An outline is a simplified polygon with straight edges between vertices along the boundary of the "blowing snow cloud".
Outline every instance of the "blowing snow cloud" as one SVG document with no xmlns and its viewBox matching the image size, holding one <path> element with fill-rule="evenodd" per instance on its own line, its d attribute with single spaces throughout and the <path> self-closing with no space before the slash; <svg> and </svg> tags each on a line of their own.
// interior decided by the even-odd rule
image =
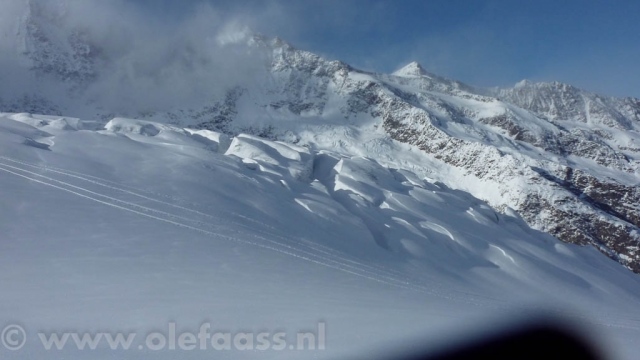
<svg viewBox="0 0 640 360">
<path fill-rule="evenodd" d="M 44 97 L 64 106 L 74 104 L 75 111 L 82 112 L 76 104 L 91 104 L 88 108 L 100 107 L 112 113 L 126 113 L 135 109 L 169 109 L 177 105 L 199 104 L 219 96 L 221 91 L 252 81 L 264 67 L 264 58 L 257 49 L 246 46 L 251 33 L 238 19 L 223 17 L 215 8 L 204 4 L 194 7 L 192 12 L 179 21 L 167 22 L 144 13 L 134 6 L 123 1 L 73 0 L 44 1 L 40 0 L 17 0 L 0 3 L 0 79 L 5 86 L 0 87 L 0 98 L 6 102 L 19 101 L 27 94 L 31 97 Z"/>
</svg>

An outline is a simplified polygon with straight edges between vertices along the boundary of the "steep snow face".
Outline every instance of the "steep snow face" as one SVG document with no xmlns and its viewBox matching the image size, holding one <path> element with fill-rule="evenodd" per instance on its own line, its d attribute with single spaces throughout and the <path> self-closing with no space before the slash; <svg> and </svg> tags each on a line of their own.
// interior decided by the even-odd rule
<svg viewBox="0 0 640 360">
<path fill-rule="evenodd" d="M 105 124 L 74 118 L 25 114 L 0 114 L 0 283 L 0 303 L 12 312 L 3 321 L 18 323 L 27 330 L 27 346 L 16 352 L 3 352 L 3 358 L 24 358 L 26 353 L 39 358 L 114 358 L 104 341 L 94 350 L 75 350 L 71 344 L 61 350 L 45 351 L 36 333 L 71 331 L 137 333 L 130 350 L 116 352 L 119 359 L 138 359 L 142 353 L 161 359 L 216 357 L 226 359 L 376 358 L 379 354 L 424 334 L 426 340 L 419 345 L 434 348 L 462 335 L 495 330 L 496 324 L 542 309 L 593 330 L 612 356 L 632 360 L 638 353 L 640 282 L 637 276 L 592 248 L 563 243 L 549 235 L 532 229 L 512 210 L 501 215 L 483 200 L 424 176 L 427 166 L 432 176 L 443 172 L 443 163 L 412 147 L 384 139 L 382 130 L 358 133 L 358 127 L 326 126 L 326 133 L 307 132 L 297 142 L 336 141 L 335 152 L 242 134 L 231 139 L 221 133 L 135 119 L 115 118 Z M 319 324 L 326 326 L 325 350 L 282 350 L 242 351 L 231 343 L 231 351 L 216 351 L 210 346 L 189 351 L 165 348 L 151 351 L 144 336 L 157 331 L 168 337 L 171 322 L 177 323 L 177 332 L 197 333 L 202 323 L 213 323 L 212 331 L 252 333 L 286 331 L 291 345 L 297 330 L 320 334 Z M 354 154 L 359 149 L 380 159 Z"/>
<path fill-rule="evenodd" d="M 0 103 L 0 109 L 7 111 L 81 115 L 107 121 L 119 115 L 155 121 L 181 127 L 225 133 L 230 136 L 246 133 L 308 148 L 368 157 L 389 166 L 408 157 L 421 160 L 407 164 L 415 172 L 442 182 L 452 188 L 464 190 L 486 201 L 498 212 L 516 211 L 532 228 L 549 233 L 566 242 L 594 246 L 634 271 L 640 271 L 640 189 L 640 99 L 613 99 L 585 92 L 566 84 L 521 82 L 512 89 L 479 89 L 425 72 L 419 64 L 413 62 L 392 75 L 361 72 L 340 61 L 329 61 L 309 52 L 296 49 L 282 40 L 243 33 L 215 50 L 221 53 L 230 53 L 238 66 L 224 67 L 224 62 L 215 62 L 205 47 L 198 47 L 188 42 L 177 52 L 186 56 L 152 63 L 153 76 L 143 78 L 145 84 L 126 99 L 126 109 L 118 108 L 121 102 L 103 101 L 115 92 L 99 86 L 88 92 L 73 92 L 59 102 L 42 94 L 27 94 L 13 102 Z M 33 41 L 35 51 L 53 51 L 57 58 L 84 58 L 70 55 L 68 40 L 51 37 L 45 43 Z M 238 67 L 230 81 L 214 81 L 208 75 L 221 67 L 225 71 Z M 71 69 L 97 69 L 94 60 L 91 67 L 81 66 L 68 67 L 63 60 L 51 71 L 56 74 L 75 73 Z M 28 18 L 40 27 L 55 26 L 57 20 L 32 15 Z M 92 88 L 93 78 L 82 76 L 60 79 Z M 184 82 L 177 79 L 187 79 L 196 88 L 178 92 L 171 84 Z M 98 80 L 103 83 L 110 73 L 97 66 Z M 235 146 L 247 150 L 250 140 L 237 140 Z M 271 159 L 280 167 L 284 158 Z M 148 96 L 155 101 L 142 101 Z M 97 42 L 85 38 L 87 44 Z"/>
</svg>

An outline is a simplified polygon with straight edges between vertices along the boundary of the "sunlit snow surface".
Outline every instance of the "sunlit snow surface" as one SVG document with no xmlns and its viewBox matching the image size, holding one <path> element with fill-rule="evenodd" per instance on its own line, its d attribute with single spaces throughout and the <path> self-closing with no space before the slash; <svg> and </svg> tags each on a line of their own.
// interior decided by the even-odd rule
<svg viewBox="0 0 640 360">
<path fill-rule="evenodd" d="M 0 328 L 15 323 L 27 331 L 27 344 L 17 352 L 0 348 L 2 359 L 95 358 L 143 359 L 365 358 L 406 347 L 406 343 L 434 349 L 519 320 L 542 311 L 578 325 L 614 358 L 633 358 L 640 349 L 640 278 L 592 248 L 565 244 L 527 227 L 520 219 L 496 213 L 482 201 L 413 172 L 415 167 L 426 166 L 419 155 L 409 152 L 395 167 L 341 151 L 340 146 L 309 148 L 242 135 L 233 139 L 210 131 L 188 130 L 146 121 L 115 119 L 106 124 L 69 118 L 2 113 L 0 125 Z M 202 323 L 212 323 L 212 332 L 285 332 L 316 331 L 320 323 L 327 327 L 325 350 L 160 350 L 138 349 L 147 333 L 164 332 L 175 322 L 179 331 L 197 332 Z M 37 334 L 55 332 L 136 332 L 138 337 L 129 351 L 112 351 L 103 343 L 95 350 L 44 350 Z M 340 143 L 340 129 L 323 141 Z"/>
</svg>

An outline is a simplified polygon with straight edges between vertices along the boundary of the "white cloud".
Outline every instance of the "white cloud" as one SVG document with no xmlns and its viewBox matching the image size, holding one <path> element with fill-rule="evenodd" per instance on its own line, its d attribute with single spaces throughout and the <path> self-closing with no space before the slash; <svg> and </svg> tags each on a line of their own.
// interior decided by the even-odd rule
<svg viewBox="0 0 640 360">
<path fill-rule="evenodd" d="M 247 41 L 251 35 L 251 32 L 247 25 L 241 24 L 236 21 L 224 25 L 221 30 L 216 37 L 217 43 L 222 46 L 233 44 L 237 44 L 242 43 Z"/>
<path fill-rule="evenodd" d="M 160 109 L 209 102 L 230 87 L 252 81 L 264 66 L 263 57 L 248 53 L 252 50 L 240 44 L 250 36 L 251 32 L 236 16 L 223 15 L 207 3 L 196 6 L 180 21 L 153 18 L 129 3 L 118 1 L 84 0 L 30 0 L 11 0 L 0 3 L 0 30 L 3 36 L 0 40 L 0 82 L 0 97 L 8 98 L 23 92 L 40 92 L 64 102 L 69 84 L 49 75 L 34 79 L 27 69 L 33 65 L 26 58 L 16 43 L 16 28 L 25 33 L 27 25 L 22 21 L 30 3 L 46 8 L 38 15 L 43 37 L 60 47 L 51 46 L 47 59 L 71 49 L 67 41 L 71 34 L 80 33 L 93 48 L 88 55 L 98 67 L 98 76 L 81 93 L 83 98 L 98 102 L 103 108 L 116 112 L 126 112 L 132 109 Z M 58 68 L 67 61 L 67 67 L 75 69 L 77 62 L 63 56 L 55 61 Z M 20 84 L 9 88 L 6 84 Z M 32 45 L 26 38 L 27 48 Z"/>
</svg>

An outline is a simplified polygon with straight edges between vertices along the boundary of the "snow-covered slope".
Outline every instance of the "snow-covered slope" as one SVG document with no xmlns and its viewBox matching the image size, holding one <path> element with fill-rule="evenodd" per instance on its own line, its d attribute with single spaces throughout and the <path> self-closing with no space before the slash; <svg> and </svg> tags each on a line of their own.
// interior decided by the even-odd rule
<svg viewBox="0 0 640 360">
<path fill-rule="evenodd" d="M 114 355 L 104 342 L 95 350 L 44 351 L 36 333 L 52 331 L 123 331 L 140 334 L 130 351 L 119 350 L 118 357 L 191 358 L 334 358 L 338 356 L 371 354 L 400 345 L 399 341 L 426 336 L 425 347 L 451 342 L 451 336 L 462 336 L 543 309 L 592 329 L 612 355 L 630 359 L 638 352 L 640 281 L 636 275 L 589 247 L 566 244 L 530 227 L 514 213 L 498 214 L 486 202 L 412 171 L 428 155 L 407 150 L 404 158 L 396 158 L 397 167 L 349 152 L 318 150 L 248 135 L 237 135 L 231 141 L 223 134 L 202 130 L 198 131 L 147 121 L 117 118 L 103 124 L 68 117 L 4 114 L 0 116 L 0 234 L 0 273 L 3 322 L 21 324 L 28 334 L 27 346 L 19 351 L 2 353 L 4 358 L 77 356 L 108 359 Z M 213 331 L 246 332 L 319 330 L 317 323 L 326 325 L 326 350 L 304 351 L 185 351 L 164 349 L 147 354 L 143 336 L 156 330 L 166 334 L 170 322 L 176 322 L 179 330 L 196 333 L 203 322 L 215 323 Z"/>
</svg>

